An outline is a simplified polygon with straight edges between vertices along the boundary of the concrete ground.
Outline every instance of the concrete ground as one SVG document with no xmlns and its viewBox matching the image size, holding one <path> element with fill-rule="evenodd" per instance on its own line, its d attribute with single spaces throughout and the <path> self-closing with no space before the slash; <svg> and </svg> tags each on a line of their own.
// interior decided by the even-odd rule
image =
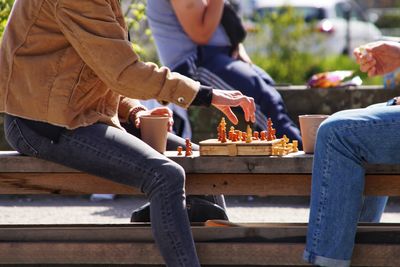
<svg viewBox="0 0 400 267">
<path fill-rule="evenodd" d="M 0 196 L 0 224 L 64 224 L 87 223 L 104 223 L 108 224 L 119 223 L 128 223 L 132 211 L 147 201 L 142 197 L 122 196 L 118 196 L 113 200 L 91 201 L 89 196 L 17 196 L 15 195 L 5 196 Z M 231 221 L 236 222 L 307 222 L 309 212 L 308 205 L 309 199 L 305 197 L 261 197 L 241 196 L 239 197 L 227 197 L 228 214 Z M 390 198 L 381 222 L 400 222 L 400 198 Z"/>
</svg>

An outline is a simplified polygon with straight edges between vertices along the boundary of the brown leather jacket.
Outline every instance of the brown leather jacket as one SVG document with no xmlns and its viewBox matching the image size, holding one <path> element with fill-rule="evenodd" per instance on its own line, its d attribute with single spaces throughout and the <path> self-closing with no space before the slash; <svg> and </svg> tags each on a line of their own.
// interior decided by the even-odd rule
<svg viewBox="0 0 400 267">
<path fill-rule="evenodd" d="M 16 0 L 2 40 L 0 54 L 0 111 L 10 114 L 34 120 L 43 121 L 73 129 L 78 127 L 92 124 L 99 121 L 120 127 L 120 120 L 128 118 L 129 110 L 138 105 L 138 101 L 132 99 L 149 99 L 153 98 L 174 103 L 186 108 L 191 104 L 201 84 L 176 73 L 172 73 L 166 68 L 159 68 L 154 64 L 141 62 L 127 39 L 126 27 L 118 0 Z"/>
</svg>

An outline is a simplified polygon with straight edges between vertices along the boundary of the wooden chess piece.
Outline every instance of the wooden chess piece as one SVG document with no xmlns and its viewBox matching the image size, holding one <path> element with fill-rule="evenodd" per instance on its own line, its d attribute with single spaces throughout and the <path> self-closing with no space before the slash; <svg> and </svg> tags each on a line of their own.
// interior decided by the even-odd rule
<svg viewBox="0 0 400 267">
<path fill-rule="evenodd" d="M 189 138 L 186 138 L 185 141 L 186 146 L 185 155 L 186 157 L 189 156 L 193 155 L 192 149 L 192 145 Z"/>
<path fill-rule="evenodd" d="M 245 138 L 246 143 L 251 143 L 252 141 L 252 130 L 250 126 L 251 125 L 247 125 L 246 134 L 246 140 Z"/>
<path fill-rule="evenodd" d="M 264 141 L 265 140 L 267 139 L 266 134 L 267 136 L 267 132 L 265 131 L 261 131 L 260 134 L 260 140 Z"/>
<path fill-rule="evenodd" d="M 178 146 L 177 148 L 178 154 L 178 156 L 181 156 L 182 155 L 183 147 L 182 146 Z"/>
<path fill-rule="evenodd" d="M 253 134 L 253 139 L 255 140 L 259 140 L 259 132 L 258 131 L 254 131 Z"/>
</svg>

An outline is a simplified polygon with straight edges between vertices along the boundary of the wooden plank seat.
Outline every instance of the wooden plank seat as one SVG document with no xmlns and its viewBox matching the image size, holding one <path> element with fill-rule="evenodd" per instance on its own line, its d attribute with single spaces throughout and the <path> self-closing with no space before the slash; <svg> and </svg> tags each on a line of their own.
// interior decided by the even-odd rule
<svg viewBox="0 0 400 267">
<path fill-rule="evenodd" d="M 18 265 L 44 263 L 51 264 L 100 264 L 104 265 L 119 264 L 129 264 L 129 266 L 156 265 L 162 265 L 163 261 L 153 241 L 150 227 L 145 224 L 133 224 L 125 225 L 16 225 L 0 226 L 0 264 L 14 264 Z M 203 266 L 304 266 L 301 256 L 303 252 L 306 229 L 306 224 L 262 223 L 264 224 L 242 224 L 235 227 L 211 227 L 193 226 L 192 230 L 200 260 Z M 374 225 L 360 225 L 357 236 L 357 241 L 351 266 L 395 266 L 400 250 L 398 242 L 400 238 L 400 229 L 398 224 L 386 224 L 378 226 Z M 380 237 L 377 243 L 376 236 Z"/>
<path fill-rule="evenodd" d="M 162 265 L 162 260 L 152 238 L 149 224 L 136 224 L 88 225 L 78 224 L 76 225 L 0 225 L 0 265 L 11 264 L 21 265 L 26 264 L 127 264 L 131 266 L 154 265 Z M 202 157 L 196 154 L 192 157 L 178 157 L 175 152 L 166 152 L 167 156 L 183 166 L 187 174 L 187 193 L 193 194 L 260 195 L 300 196 L 309 195 L 310 191 L 312 156 L 301 152 L 283 157 Z M 192 227 L 200 259 L 204 266 L 241 266 L 245 265 L 262 266 L 306 266 L 301 257 L 305 242 L 306 224 L 264 223 L 262 224 L 240 224 L 227 227 L 213 227 L 198 225 Z M 88 194 L 95 193 L 140 194 L 138 190 L 39 159 L 23 156 L 14 151 L 2 152 L 0 154 L 0 194 Z M 397 266 L 400 253 L 400 224 L 381 223 L 360 225 L 358 229 L 356 245 L 352 262 L 353 266 Z M 400 196 L 400 165 L 368 165 L 367 169 L 366 194 Z"/>
</svg>

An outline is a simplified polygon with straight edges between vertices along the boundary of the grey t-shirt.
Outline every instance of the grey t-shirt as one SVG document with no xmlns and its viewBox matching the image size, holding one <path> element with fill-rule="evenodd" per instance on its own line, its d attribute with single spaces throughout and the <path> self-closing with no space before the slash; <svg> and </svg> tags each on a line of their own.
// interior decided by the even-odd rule
<svg viewBox="0 0 400 267">
<path fill-rule="evenodd" d="M 184 31 L 176 16 L 169 0 L 147 0 L 147 15 L 149 23 L 157 48 L 158 55 L 162 64 L 172 69 L 173 69 L 182 63 L 188 58 L 196 55 L 197 49 L 197 44 L 192 41 Z M 209 42 L 208 45 L 219 46 L 229 46 L 230 42 L 229 39 L 221 25 L 219 25 Z"/>
</svg>

